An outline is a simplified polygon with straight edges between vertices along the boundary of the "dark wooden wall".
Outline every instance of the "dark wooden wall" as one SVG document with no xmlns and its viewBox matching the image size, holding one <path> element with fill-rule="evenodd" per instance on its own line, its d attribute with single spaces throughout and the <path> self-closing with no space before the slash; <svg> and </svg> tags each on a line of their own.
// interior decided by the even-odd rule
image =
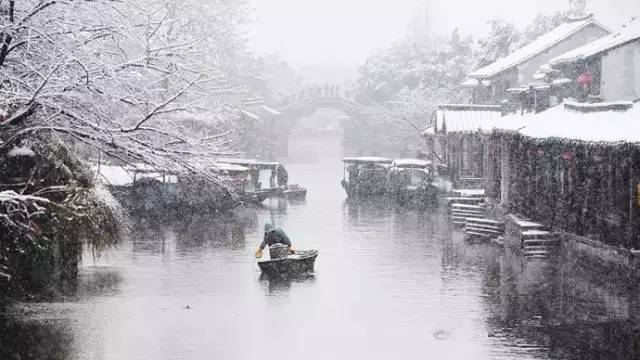
<svg viewBox="0 0 640 360">
<path fill-rule="evenodd" d="M 640 146 L 627 143 L 588 143 L 555 138 L 539 140 L 515 134 L 493 134 L 489 142 L 494 150 L 502 140 L 506 140 L 508 153 L 509 207 L 511 211 L 566 231 L 591 238 L 612 245 L 620 245 L 631 248 L 640 246 L 638 242 L 638 210 L 637 187 L 640 183 Z M 489 176 L 487 180 L 487 189 L 493 194 L 500 189 L 500 177 Z M 501 151 L 496 151 L 492 157 L 501 161 L 505 158 Z"/>
</svg>

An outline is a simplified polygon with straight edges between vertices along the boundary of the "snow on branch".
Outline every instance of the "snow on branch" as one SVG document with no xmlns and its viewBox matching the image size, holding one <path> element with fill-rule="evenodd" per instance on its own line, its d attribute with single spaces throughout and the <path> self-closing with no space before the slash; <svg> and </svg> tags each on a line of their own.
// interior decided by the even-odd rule
<svg viewBox="0 0 640 360">
<path fill-rule="evenodd" d="M 242 67 L 247 58 L 238 24 L 242 23 L 248 9 L 245 1 L 214 0 L 209 2 L 193 0 L 135 0 L 120 2 L 106 0 L 84 1 L 25 0 L 16 3 L 11 15 L 14 20 L 0 27 L 0 80 L 4 82 L 0 94 L 0 144 L 0 149 L 8 149 L 29 137 L 44 133 L 56 134 L 67 137 L 117 159 L 147 163 L 155 167 L 199 172 L 207 161 L 213 162 L 217 156 L 232 154 L 230 128 L 219 125 L 238 120 L 237 116 L 227 110 L 229 103 L 229 92 L 221 91 L 220 78 L 231 89 L 245 89 L 238 74 L 245 73 Z M 205 123 L 205 133 L 188 127 L 187 122 L 175 122 L 181 113 Z"/>
</svg>

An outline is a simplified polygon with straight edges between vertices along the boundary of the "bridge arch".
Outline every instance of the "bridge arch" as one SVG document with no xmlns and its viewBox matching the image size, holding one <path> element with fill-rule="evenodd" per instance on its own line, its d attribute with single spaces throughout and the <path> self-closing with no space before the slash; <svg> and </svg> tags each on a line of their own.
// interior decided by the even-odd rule
<svg viewBox="0 0 640 360">
<path fill-rule="evenodd" d="M 301 118 L 310 116 L 320 109 L 329 109 L 341 111 L 350 118 L 361 118 L 368 111 L 367 107 L 352 100 L 341 96 L 318 96 L 305 98 L 282 107 L 278 108 L 279 114 L 274 120 L 272 128 L 272 136 L 274 140 L 278 145 L 277 152 L 279 156 L 288 156 L 288 143 L 291 132 Z"/>
<path fill-rule="evenodd" d="M 339 110 L 350 116 L 357 116 L 363 113 L 366 109 L 366 107 L 350 99 L 339 96 L 326 96 L 322 97 L 307 98 L 302 100 L 285 106 L 278 109 L 284 118 L 298 118 L 311 115 L 319 109 L 324 108 Z"/>
</svg>

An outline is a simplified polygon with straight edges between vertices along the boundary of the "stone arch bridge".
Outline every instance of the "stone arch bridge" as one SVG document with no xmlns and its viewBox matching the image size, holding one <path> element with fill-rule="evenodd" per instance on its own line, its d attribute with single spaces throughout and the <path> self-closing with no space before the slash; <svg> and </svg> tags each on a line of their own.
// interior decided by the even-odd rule
<svg viewBox="0 0 640 360">
<path fill-rule="evenodd" d="M 344 113 L 349 117 L 353 119 L 359 119 L 364 117 L 371 109 L 350 99 L 337 95 L 331 96 L 317 96 L 305 98 L 281 107 L 277 109 L 280 114 L 274 118 L 271 128 L 271 132 L 274 143 L 278 144 L 276 151 L 279 156 L 287 156 L 288 152 L 288 143 L 291 132 L 298 122 L 300 118 L 310 116 L 320 109 L 331 109 L 340 111 Z"/>
</svg>

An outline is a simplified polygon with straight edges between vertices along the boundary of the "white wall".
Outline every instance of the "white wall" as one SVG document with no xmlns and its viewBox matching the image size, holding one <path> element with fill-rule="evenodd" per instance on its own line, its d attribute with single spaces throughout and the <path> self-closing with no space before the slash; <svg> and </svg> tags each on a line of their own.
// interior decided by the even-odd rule
<svg viewBox="0 0 640 360">
<path fill-rule="evenodd" d="M 520 86 L 526 86 L 530 83 L 535 81 L 533 75 L 539 70 L 542 65 L 548 64 L 550 60 L 565 53 L 598 39 L 609 34 L 599 26 L 594 24 L 590 24 L 573 35 L 523 63 L 518 65 L 519 79 Z M 515 84 L 511 86 L 516 87 Z"/>
<path fill-rule="evenodd" d="M 602 59 L 602 68 L 601 95 L 605 101 L 635 100 L 640 98 L 640 39 L 621 47 L 612 50 L 605 54 Z"/>
</svg>

